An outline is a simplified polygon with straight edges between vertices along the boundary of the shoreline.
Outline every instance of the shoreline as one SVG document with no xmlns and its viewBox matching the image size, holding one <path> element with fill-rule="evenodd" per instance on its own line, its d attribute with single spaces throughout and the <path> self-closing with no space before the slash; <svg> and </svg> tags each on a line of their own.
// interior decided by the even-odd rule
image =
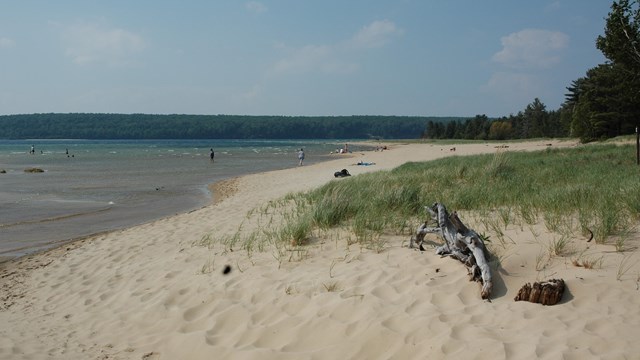
<svg viewBox="0 0 640 360">
<path fill-rule="evenodd" d="M 45 242 L 7 250 L 0 252 L 0 267 L 8 262 L 15 261 L 28 256 L 42 254 L 70 244 L 79 241 L 87 240 L 89 238 L 123 230 L 173 217 L 182 214 L 188 214 L 219 202 L 234 195 L 238 190 L 238 182 L 241 177 L 257 174 L 254 172 L 249 172 L 245 174 L 215 181 L 202 186 L 203 192 L 207 192 L 208 199 L 202 200 L 199 205 L 195 206 L 183 211 L 175 211 L 171 213 L 128 225 L 115 226 L 115 227 L 69 238 L 63 239 L 52 240 Z M 83 216 L 109 211 L 111 209 L 101 209 L 88 213 L 74 214 L 61 216 L 51 219 L 32 221 L 27 221 L 15 224 L 9 224 L 8 226 L 22 225 L 32 223 L 49 222 L 58 220 Z M 329 157 L 334 155 L 345 158 L 353 154 L 344 154 L 329 154 L 329 156 L 322 154 L 318 154 L 317 158 L 322 160 L 316 160 L 315 164 L 336 160 Z M 364 141 L 352 142 L 352 143 L 370 145 L 374 143 Z M 292 168 L 296 168 L 298 166 L 293 166 L 281 170 L 286 170 Z M 17 253 L 21 255 L 4 255 Z M 266 173 L 279 170 L 270 170 L 264 173 Z"/>
<path fill-rule="evenodd" d="M 476 284 L 468 282 L 459 262 L 407 249 L 404 236 L 389 235 L 389 246 L 381 255 L 347 243 L 347 239 L 330 237 L 306 247 L 302 258 L 276 260 L 279 254 L 273 250 L 249 253 L 206 241 L 210 237 L 218 239 L 261 224 L 247 221 L 246 213 L 291 193 L 310 190 L 335 179 L 332 173 L 346 167 L 353 176 L 373 171 L 390 170 L 408 161 L 426 161 L 449 156 L 495 153 L 498 143 L 459 144 L 453 152 L 447 145 L 390 143 L 389 150 L 362 152 L 311 165 L 242 176 L 211 184 L 223 194 L 204 207 L 151 222 L 73 242 L 69 245 L 0 265 L 0 357 L 39 359 L 84 359 L 88 358 L 157 359 L 259 358 L 263 359 L 360 358 L 459 358 L 478 348 L 477 359 L 516 358 L 554 358 L 561 354 L 566 358 L 623 358 L 640 351 L 634 336 L 640 311 L 634 271 L 617 280 L 616 267 L 622 255 L 610 252 L 611 245 L 590 244 L 594 256 L 606 256 L 606 267 L 592 271 L 567 264 L 568 259 L 559 259 L 540 272 L 535 269 L 539 247 L 554 238 L 542 227 L 509 229 L 505 236 L 517 243 L 501 261 L 501 271 L 496 273 L 493 302 L 481 301 Z M 570 293 L 560 305 L 548 307 L 527 303 L 513 303 L 513 296 L 521 284 L 552 276 L 564 277 Z M 546 140 L 509 144 L 509 151 L 543 150 L 549 142 L 555 147 L 575 146 L 575 141 Z M 372 166 L 356 166 L 359 161 L 376 163 Z"/>
<path fill-rule="evenodd" d="M 223 184 L 228 184 L 227 179 L 254 173 L 260 170 L 252 169 L 246 169 L 239 173 L 225 173 L 206 180 L 197 186 L 189 188 L 188 192 L 178 189 L 183 192 L 179 198 L 175 194 L 161 195 L 164 199 L 153 199 L 147 196 L 146 201 L 152 201 L 145 205 L 139 202 L 117 201 L 115 205 L 111 202 L 99 208 L 85 211 L 79 208 L 66 211 L 57 211 L 48 217 L 36 216 L 23 221 L 19 220 L 0 225 L 3 241 L 0 251 L 0 263 L 15 259 L 31 254 L 44 252 L 49 249 L 64 245 L 77 240 L 111 231 L 118 231 L 180 214 L 194 211 L 217 201 L 222 197 L 226 197 L 227 190 Z M 311 161 L 320 162 L 327 161 L 328 157 L 322 153 L 318 153 Z M 282 168 L 283 162 L 270 165 L 275 169 Z M 284 164 L 285 168 L 294 167 L 292 163 Z M 165 190 L 163 186 L 156 186 L 155 190 Z M 217 195 L 212 191 L 221 191 L 221 196 Z M 220 181 L 222 185 L 214 185 Z"/>
</svg>

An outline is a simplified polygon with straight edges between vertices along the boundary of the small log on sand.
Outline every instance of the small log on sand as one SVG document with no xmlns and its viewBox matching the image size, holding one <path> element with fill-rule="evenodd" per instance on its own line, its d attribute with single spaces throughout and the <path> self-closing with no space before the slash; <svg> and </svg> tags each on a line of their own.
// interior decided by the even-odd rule
<svg viewBox="0 0 640 360">
<path fill-rule="evenodd" d="M 430 208 L 426 207 L 427 211 L 431 214 L 432 219 L 437 222 L 437 227 L 434 228 L 428 227 L 428 220 L 417 229 L 415 237 L 412 237 L 409 247 L 412 248 L 418 247 L 423 250 L 422 243 L 426 233 L 438 233 L 446 243 L 436 249 L 436 254 L 444 256 L 450 256 L 459 260 L 466 266 L 470 276 L 470 280 L 478 281 L 482 283 L 481 292 L 482 299 L 489 299 L 492 289 L 492 280 L 490 267 L 487 261 L 486 249 L 483 241 L 479 235 L 473 230 L 466 227 L 455 212 L 450 215 L 443 204 L 435 203 Z"/>
<path fill-rule="evenodd" d="M 529 283 L 525 284 L 519 291 L 514 300 L 517 301 L 528 301 L 534 303 L 539 303 L 543 305 L 556 305 L 562 298 L 565 287 L 564 281 L 561 279 L 553 279 L 545 282 L 536 282 L 532 285 Z"/>
</svg>

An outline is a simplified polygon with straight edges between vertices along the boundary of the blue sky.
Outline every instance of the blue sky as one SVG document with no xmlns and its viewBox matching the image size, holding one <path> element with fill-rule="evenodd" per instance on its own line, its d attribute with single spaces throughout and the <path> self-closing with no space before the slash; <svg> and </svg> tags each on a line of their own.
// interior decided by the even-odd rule
<svg viewBox="0 0 640 360">
<path fill-rule="evenodd" d="M 604 23 L 612 2 L 604 0 L 457 0 L 325 0 L 317 1 L 289 0 L 233 1 L 214 0 L 154 1 L 138 0 L 16 1 L 0 0 L 0 114 L 75 112 L 178 114 L 337 115 L 496 116 L 515 114 L 537 97 L 551 110 L 558 109 L 571 82 L 606 60 L 595 46 L 596 37 L 604 33 Z"/>
</svg>

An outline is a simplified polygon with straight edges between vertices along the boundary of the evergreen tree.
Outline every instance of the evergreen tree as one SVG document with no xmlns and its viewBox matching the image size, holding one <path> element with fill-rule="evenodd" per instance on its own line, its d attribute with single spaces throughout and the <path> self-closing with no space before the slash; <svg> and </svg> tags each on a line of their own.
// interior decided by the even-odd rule
<svg viewBox="0 0 640 360">
<path fill-rule="evenodd" d="M 610 60 L 615 64 L 619 65 L 631 72 L 637 77 L 640 73 L 640 4 L 638 1 L 621 0 L 612 2 L 611 10 L 606 20 L 605 32 L 604 36 L 598 36 L 596 43 L 597 48 Z"/>
<path fill-rule="evenodd" d="M 533 138 L 544 137 L 548 132 L 546 106 L 536 97 L 533 102 L 528 105 L 524 110 L 523 119 L 526 125 L 526 131 L 523 135 L 523 138 Z"/>
<path fill-rule="evenodd" d="M 602 64 L 588 71 L 586 77 L 574 81 L 572 87 L 566 88 L 570 91 L 566 96 L 565 106 L 571 111 L 571 135 L 580 138 L 584 142 L 613 137 L 624 134 L 628 134 L 634 131 L 640 112 L 640 78 L 633 77 L 623 68 L 614 64 Z"/>
</svg>

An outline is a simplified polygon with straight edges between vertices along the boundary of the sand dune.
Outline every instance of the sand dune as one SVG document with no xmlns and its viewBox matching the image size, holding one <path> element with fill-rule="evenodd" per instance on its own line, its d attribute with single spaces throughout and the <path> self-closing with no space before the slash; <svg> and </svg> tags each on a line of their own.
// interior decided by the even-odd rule
<svg viewBox="0 0 640 360">
<path fill-rule="evenodd" d="M 198 246 L 206 235 L 217 237 L 233 234 L 245 220 L 247 212 L 291 192 L 311 189 L 332 180 L 334 172 L 346 167 L 352 175 L 395 167 L 405 162 L 429 160 L 446 156 L 496 152 L 495 144 L 456 145 L 455 153 L 444 146 L 421 144 L 393 145 L 389 151 L 342 155 L 329 162 L 237 178 L 216 186 L 217 200 L 205 208 L 124 230 L 98 235 L 50 251 L 3 264 L 0 273 L 0 358 L 5 359 L 554 359 L 640 359 L 640 271 L 636 252 L 617 253 L 613 246 L 590 244 L 575 238 L 574 245 L 593 258 L 602 258 L 602 266 L 594 270 L 574 266 L 569 257 L 555 257 L 542 269 L 539 255 L 545 243 L 554 237 L 541 228 L 515 226 L 504 233 L 514 244 L 503 251 L 502 266 L 496 274 L 492 301 L 481 301 L 477 283 L 468 282 L 465 270 L 457 261 L 406 248 L 407 237 L 389 236 L 387 249 L 379 253 L 348 244 L 342 238 L 320 239 L 308 247 L 302 259 L 278 261 L 271 250 L 251 254 L 225 251 L 220 245 Z M 552 307 L 512 300 L 523 283 L 551 278 L 565 278 L 568 289 L 561 303 Z M 511 144 L 508 151 L 542 150 L 549 141 Z M 554 147 L 575 146 L 573 142 L 552 142 Z M 358 161 L 376 162 L 374 166 L 352 166 Z M 461 213 L 462 218 L 475 227 L 472 215 Z M 224 266 L 231 265 L 230 274 L 222 274 Z"/>
</svg>

